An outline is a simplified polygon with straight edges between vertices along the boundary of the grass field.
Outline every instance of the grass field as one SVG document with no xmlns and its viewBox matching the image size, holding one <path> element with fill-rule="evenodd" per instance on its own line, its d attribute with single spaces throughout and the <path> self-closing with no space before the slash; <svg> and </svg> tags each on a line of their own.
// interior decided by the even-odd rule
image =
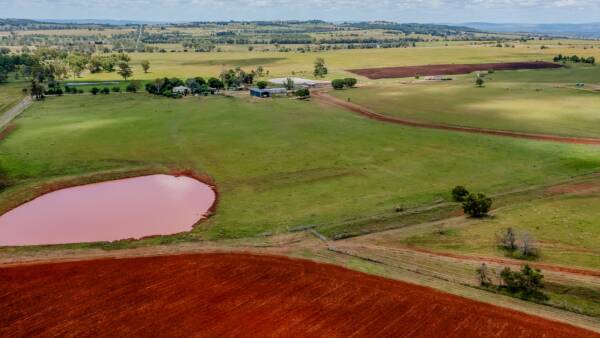
<svg viewBox="0 0 600 338">
<path fill-rule="evenodd" d="M 0 114 L 17 103 L 23 98 L 22 90 L 26 85 L 22 82 L 13 80 L 7 83 L 0 84 Z"/>
<path fill-rule="evenodd" d="M 403 243 L 442 251 L 505 257 L 518 257 L 520 254 L 512 254 L 498 247 L 496 239 L 499 234 L 510 226 L 519 234 L 528 233 L 537 240 L 541 255 L 537 261 L 574 266 L 579 266 L 599 269 L 600 265 L 600 252 L 598 245 L 600 238 L 600 229 L 597 225 L 600 218 L 600 210 L 596 207 L 600 201 L 600 196 L 596 191 L 590 194 L 562 196 L 517 204 L 499 210 L 493 218 L 445 225 L 443 232 L 437 228 L 418 234 L 412 235 L 402 239 Z"/>
<path fill-rule="evenodd" d="M 326 228 L 354 218 L 390 211 L 399 205 L 407 208 L 428 205 L 449 199 L 449 190 L 457 184 L 466 184 L 476 190 L 491 193 L 510 190 L 530 184 L 544 184 L 597 170 L 600 165 L 600 148 L 565 145 L 407 128 L 372 121 L 335 109 L 287 99 L 254 101 L 249 99 L 216 97 L 175 100 L 140 94 L 111 95 L 105 96 L 66 96 L 37 103 L 16 120 L 18 129 L 0 143 L 0 163 L 15 185 L 2 193 L 0 208 L 42 182 L 51 182 L 67 177 L 110 171 L 123 171 L 142 168 L 192 168 L 215 177 L 221 194 L 217 214 L 189 235 L 181 235 L 176 238 L 192 238 L 204 234 L 211 238 L 252 236 L 266 231 L 283 231 L 291 227 L 313 224 Z"/>
<path fill-rule="evenodd" d="M 485 76 L 485 88 L 475 87 L 475 75 L 452 76 L 453 80 L 440 82 L 404 80 L 381 80 L 363 88 L 332 92 L 336 96 L 369 107 L 380 113 L 397 116 L 413 120 L 474 127 L 574 136 L 598 137 L 600 133 L 600 115 L 597 110 L 600 105 L 600 92 L 576 89 L 575 83 L 585 83 L 589 89 L 600 89 L 600 66 L 574 66 L 569 68 L 545 70 L 500 71 Z"/>
<path fill-rule="evenodd" d="M 500 48 L 488 46 L 470 45 L 466 46 L 452 46 L 382 49 L 364 49 L 336 50 L 324 52 L 294 53 L 252 51 L 238 51 L 202 53 L 131 53 L 134 79 L 152 79 L 160 77 L 172 77 L 215 76 L 219 75 L 223 67 L 229 68 L 239 66 L 247 70 L 262 66 L 270 72 L 270 76 L 291 76 L 293 71 L 298 76 L 312 77 L 314 58 L 320 57 L 324 58 L 329 69 L 328 79 L 343 76 L 352 76 L 346 69 L 412 65 L 454 63 L 471 63 L 540 60 L 550 61 L 554 55 L 561 53 L 567 55 L 575 54 L 600 57 L 600 49 L 585 49 L 578 45 L 573 47 L 563 46 L 543 50 L 538 46 L 521 46 L 514 48 Z M 84 75 L 83 80 L 97 80 L 118 79 L 118 73 L 97 73 Z M 140 60 L 149 60 L 151 65 L 150 73 L 143 73 L 140 66 Z"/>
</svg>

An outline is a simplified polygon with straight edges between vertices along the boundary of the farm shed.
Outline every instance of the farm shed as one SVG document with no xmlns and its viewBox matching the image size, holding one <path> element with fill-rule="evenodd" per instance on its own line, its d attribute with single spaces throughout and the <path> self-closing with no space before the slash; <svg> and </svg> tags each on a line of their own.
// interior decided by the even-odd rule
<svg viewBox="0 0 600 338">
<path fill-rule="evenodd" d="M 251 88 L 250 91 L 250 95 L 253 96 L 262 98 L 275 96 L 276 95 L 286 94 L 287 90 L 284 88 L 267 88 L 263 89 L 255 88 Z"/>
<path fill-rule="evenodd" d="M 176 94 L 186 95 L 191 92 L 189 88 L 185 86 L 176 86 L 178 87 L 174 87 L 172 90 L 173 93 Z"/>
<path fill-rule="evenodd" d="M 279 85 L 285 85 L 290 78 L 293 82 L 295 87 L 307 87 L 311 88 L 316 87 L 327 86 L 331 83 L 329 81 L 325 81 L 313 80 L 303 78 L 295 77 L 285 77 L 281 78 L 276 78 L 268 80 L 269 83 Z"/>
</svg>

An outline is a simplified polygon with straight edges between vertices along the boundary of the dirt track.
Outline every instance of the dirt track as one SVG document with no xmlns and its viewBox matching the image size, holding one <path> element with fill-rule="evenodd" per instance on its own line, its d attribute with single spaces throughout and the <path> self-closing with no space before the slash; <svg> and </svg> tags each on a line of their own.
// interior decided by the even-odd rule
<svg viewBox="0 0 600 338">
<path fill-rule="evenodd" d="M 466 337 L 476 336 L 495 337 L 600 337 L 592 332 L 510 310 L 439 292 L 432 289 L 364 274 L 329 265 L 280 257 L 239 254 L 202 254 L 111 260 L 101 260 L 4 268 L 0 270 L 0 337 L 35 336 L 255 336 L 400 336 L 423 337 L 427 336 Z"/>
<path fill-rule="evenodd" d="M 417 74 L 421 76 L 448 75 L 467 74 L 476 71 L 501 70 L 535 69 L 558 68 L 563 66 L 555 63 L 535 61 L 537 62 L 490 63 L 478 64 L 450 64 L 428 65 L 397 67 L 374 68 L 362 69 L 353 69 L 348 71 L 372 79 L 394 78 L 413 77 Z"/>
<path fill-rule="evenodd" d="M 512 131 L 498 130 L 470 127 L 457 126 L 408 120 L 393 116 L 385 115 L 378 113 L 360 105 L 342 100 L 332 96 L 322 91 L 313 91 L 312 96 L 323 101 L 343 108 L 355 112 L 372 119 L 414 127 L 444 130 L 482 134 L 509 137 L 533 140 L 554 142 L 574 144 L 595 145 L 600 145 L 600 138 L 587 138 L 567 137 L 544 134 L 535 134 Z"/>
</svg>

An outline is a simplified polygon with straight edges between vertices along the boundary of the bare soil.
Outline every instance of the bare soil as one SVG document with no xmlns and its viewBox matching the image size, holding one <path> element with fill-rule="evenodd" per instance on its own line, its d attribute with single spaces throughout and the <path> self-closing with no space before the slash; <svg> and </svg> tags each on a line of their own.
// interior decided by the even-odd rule
<svg viewBox="0 0 600 338">
<path fill-rule="evenodd" d="M 477 71 L 500 70 L 538 69 L 555 68 L 560 68 L 563 66 L 555 63 L 538 61 L 534 62 L 493 63 L 475 64 L 449 64 L 427 65 L 396 67 L 375 68 L 363 69 L 352 69 L 347 71 L 372 79 L 397 78 L 413 77 L 417 75 L 422 76 L 447 75 L 467 74 Z"/>
<path fill-rule="evenodd" d="M 0 268 L 0 337 L 42 336 L 195 336 L 210 337 L 273 336 L 322 337 L 350 336 L 473 337 L 600 337 L 593 332 L 511 310 L 462 298 L 424 287 L 365 274 L 326 264 L 275 256 L 221 253 L 97 260 Z"/>
</svg>

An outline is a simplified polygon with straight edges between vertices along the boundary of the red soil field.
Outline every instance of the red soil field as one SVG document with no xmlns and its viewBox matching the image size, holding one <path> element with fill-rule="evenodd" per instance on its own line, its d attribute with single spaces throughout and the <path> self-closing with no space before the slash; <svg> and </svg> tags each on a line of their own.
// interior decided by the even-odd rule
<svg viewBox="0 0 600 338">
<path fill-rule="evenodd" d="M 555 63 L 535 61 L 537 62 L 490 63 L 480 64 L 450 64 L 428 65 L 396 67 L 361 69 L 353 69 L 347 71 L 372 79 L 394 78 L 413 77 L 417 74 L 421 76 L 446 75 L 467 74 L 476 71 L 499 70 L 537 69 L 552 68 L 559 68 L 563 66 Z"/>
<path fill-rule="evenodd" d="M 108 337 L 143 336 L 200 336 L 204 337 L 245 336 L 283 336 L 306 337 L 364 336 L 459 337 L 600 337 L 593 332 L 511 310 L 477 302 L 419 286 L 365 274 L 330 265 L 281 257 L 243 254 L 214 253 L 186 255 L 96 260 L 0 268 L 0 337 L 42 336 L 103 336 Z"/>
</svg>

